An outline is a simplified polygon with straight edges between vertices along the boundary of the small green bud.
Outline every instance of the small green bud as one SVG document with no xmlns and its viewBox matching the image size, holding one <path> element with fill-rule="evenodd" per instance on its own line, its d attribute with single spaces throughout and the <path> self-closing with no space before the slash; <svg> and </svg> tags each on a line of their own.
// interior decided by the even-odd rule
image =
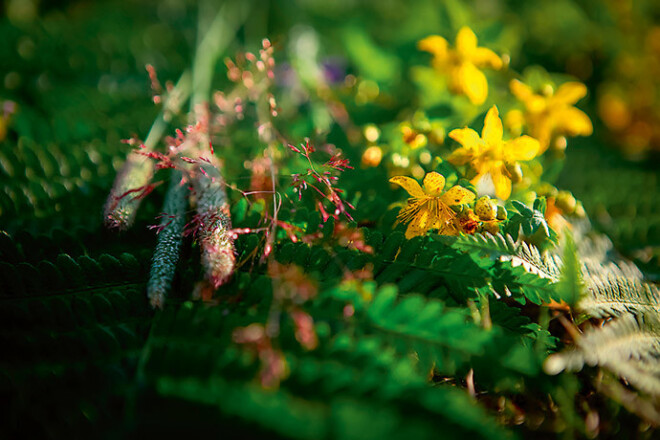
<svg viewBox="0 0 660 440">
<path fill-rule="evenodd" d="M 555 205 L 564 212 L 568 214 L 575 212 L 577 205 L 577 201 L 571 193 L 567 191 L 560 191 L 557 196 L 555 201 Z"/>
<path fill-rule="evenodd" d="M 506 209 L 502 206 L 497 206 L 497 211 L 496 218 L 501 221 L 507 220 L 508 217 Z"/>
</svg>

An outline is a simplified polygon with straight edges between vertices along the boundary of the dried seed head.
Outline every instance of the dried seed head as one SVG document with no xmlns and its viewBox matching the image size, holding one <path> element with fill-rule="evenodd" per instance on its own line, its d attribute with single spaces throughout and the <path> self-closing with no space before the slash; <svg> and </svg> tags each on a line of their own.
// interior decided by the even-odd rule
<svg viewBox="0 0 660 440">
<path fill-rule="evenodd" d="M 126 230 L 132 225 L 140 203 L 142 199 L 154 189 L 154 185 L 149 184 L 152 178 L 154 170 L 154 162 L 148 158 L 134 151 L 129 154 L 126 161 L 117 175 L 112 189 L 104 208 L 104 222 L 107 228 L 122 230 Z"/>
<path fill-rule="evenodd" d="M 170 289 L 177 263 L 185 225 L 185 215 L 188 191 L 186 185 L 181 185 L 181 172 L 175 171 L 166 196 L 163 211 L 168 214 L 162 217 L 159 229 L 158 240 L 153 258 L 151 271 L 147 289 L 147 294 L 151 304 L 155 308 L 162 308 L 167 293 Z"/>
<path fill-rule="evenodd" d="M 228 281 L 235 269 L 235 251 L 233 235 L 231 231 L 231 222 L 227 197 L 224 182 L 217 167 L 209 163 L 196 164 L 198 171 L 192 174 L 192 184 L 196 200 L 197 217 L 198 227 L 197 234 L 202 254 L 202 263 L 206 273 L 206 279 L 216 288 Z"/>
</svg>

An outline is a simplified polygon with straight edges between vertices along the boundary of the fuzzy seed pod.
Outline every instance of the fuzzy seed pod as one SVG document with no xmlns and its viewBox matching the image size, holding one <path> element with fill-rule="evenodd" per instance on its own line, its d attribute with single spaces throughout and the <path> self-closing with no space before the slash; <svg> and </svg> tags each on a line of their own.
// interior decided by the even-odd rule
<svg viewBox="0 0 660 440">
<path fill-rule="evenodd" d="M 206 272 L 206 278 L 215 289 L 228 281 L 234 271 L 236 258 L 235 253 L 234 240 L 231 230 L 231 222 L 228 202 L 224 183 L 218 167 L 208 164 L 200 164 L 193 174 L 192 183 L 196 201 L 196 206 L 199 228 L 197 232 L 201 250 L 201 259 Z"/>
<path fill-rule="evenodd" d="M 126 161 L 117 175 L 112 189 L 104 208 L 104 222 L 107 227 L 113 229 L 126 230 L 132 225 L 138 208 L 141 201 L 154 187 L 149 185 L 154 171 L 154 163 L 151 159 L 141 155 L 136 152 L 131 152 L 128 156 Z"/>
<path fill-rule="evenodd" d="M 163 210 L 165 214 L 162 218 L 159 229 L 158 239 L 153 258 L 149 281 L 147 287 L 147 294 L 151 304 L 155 308 L 162 308 L 166 294 L 170 290 L 171 284 L 179 257 L 179 252 L 184 232 L 188 189 L 186 185 L 182 183 L 182 174 L 175 170 L 165 200 Z"/>
</svg>

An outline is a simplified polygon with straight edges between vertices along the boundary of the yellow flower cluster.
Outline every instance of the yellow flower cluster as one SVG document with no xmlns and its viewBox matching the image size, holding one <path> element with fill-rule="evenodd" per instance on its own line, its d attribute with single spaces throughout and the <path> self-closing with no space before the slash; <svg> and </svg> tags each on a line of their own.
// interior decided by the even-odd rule
<svg viewBox="0 0 660 440">
<path fill-rule="evenodd" d="M 454 50 L 450 48 L 446 39 L 436 35 L 430 36 L 418 42 L 418 48 L 433 55 L 433 67 L 440 72 L 447 75 L 449 81 L 448 86 L 453 93 L 466 95 L 472 103 L 478 105 L 484 103 L 488 94 L 488 84 L 485 76 L 480 69 L 487 67 L 498 70 L 502 68 L 503 64 L 502 59 L 491 50 L 477 45 L 477 37 L 469 27 L 464 27 L 459 30 L 456 38 Z"/>
<path fill-rule="evenodd" d="M 510 84 L 511 92 L 525 105 L 525 113 L 513 109 L 507 116 L 507 121 L 516 120 L 527 123 L 529 134 L 538 140 L 541 146 L 541 154 L 547 149 L 554 137 L 559 135 L 576 136 L 587 136 L 591 134 L 593 129 L 590 119 L 585 113 L 573 106 L 588 93 L 585 84 L 577 82 L 567 82 L 558 87 L 556 91 L 550 85 L 544 90 L 545 94 L 537 94 L 527 85 L 517 80 L 512 80 Z"/>
<path fill-rule="evenodd" d="M 588 93 L 585 85 L 578 82 L 566 82 L 555 89 L 549 85 L 538 94 L 528 85 L 513 79 L 509 84 L 511 92 L 524 106 L 524 110 L 512 110 L 507 115 L 507 126 L 511 135 L 505 140 L 503 124 L 497 106 L 492 106 L 487 113 L 481 134 L 467 127 L 452 130 L 448 136 L 461 145 L 446 158 L 448 162 L 461 168 L 479 191 L 488 187 L 501 200 L 506 200 L 511 196 L 513 184 L 521 181 L 523 171 L 522 162 L 530 161 L 545 151 L 555 141 L 561 141 L 561 136 L 589 135 L 594 131 L 589 117 L 574 105 Z M 501 221 L 506 218 L 506 211 L 487 195 L 481 198 L 472 206 L 459 206 L 473 203 L 477 195 L 457 185 L 443 193 L 446 178 L 433 171 L 425 175 L 423 188 L 412 178 L 401 176 L 391 177 L 390 182 L 399 185 L 408 191 L 411 197 L 396 219 L 407 224 L 406 238 L 425 234 L 433 228 L 443 235 L 454 235 L 479 231 L 498 232 Z M 475 34 L 466 26 L 458 32 L 453 49 L 444 38 L 434 35 L 419 41 L 418 48 L 433 54 L 433 67 L 447 76 L 449 89 L 453 93 L 466 95 L 474 105 L 484 103 L 488 95 L 488 83 L 480 68 L 501 69 L 504 63 L 492 50 L 478 46 Z M 426 139 L 409 126 L 403 126 L 402 131 L 405 142 L 414 149 L 425 144 Z M 522 135 L 523 130 L 530 135 Z"/>
<path fill-rule="evenodd" d="M 469 164 L 476 174 L 471 180 L 473 184 L 477 184 L 482 178 L 489 176 L 495 189 L 495 195 L 504 200 L 508 199 L 511 193 L 513 179 L 518 181 L 521 176 L 519 161 L 525 161 L 533 159 L 540 152 L 540 145 L 538 141 L 528 136 L 522 136 L 507 141 L 503 140 L 503 128 L 497 107 L 493 106 L 487 113 L 481 136 L 475 131 L 469 128 L 456 129 L 449 133 L 450 137 L 462 145 L 449 156 L 448 161 L 456 165 L 462 165 Z"/>
</svg>

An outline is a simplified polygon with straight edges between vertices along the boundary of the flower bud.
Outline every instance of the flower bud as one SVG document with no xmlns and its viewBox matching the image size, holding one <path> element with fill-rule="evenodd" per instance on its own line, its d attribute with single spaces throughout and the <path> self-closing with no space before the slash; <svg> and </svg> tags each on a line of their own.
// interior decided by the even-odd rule
<svg viewBox="0 0 660 440">
<path fill-rule="evenodd" d="M 496 219 L 502 221 L 507 220 L 508 217 L 506 209 L 502 206 L 497 206 L 497 210 Z"/>
<path fill-rule="evenodd" d="M 478 217 L 483 221 L 487 221 L 494 220 L 497 215 L 497 207 L 496 203 L 487 196 L 484 196 L 477 200 L 474 210 Z"/>
<path fill-rule="evenodd" d="M 568 214 L 572 213 L 576 210 L 577 202 L 573 195 L 567 191 L 560 191 L 557 196 L 555 201 L 555 205 L 564 212 Z"/>
</svg>

